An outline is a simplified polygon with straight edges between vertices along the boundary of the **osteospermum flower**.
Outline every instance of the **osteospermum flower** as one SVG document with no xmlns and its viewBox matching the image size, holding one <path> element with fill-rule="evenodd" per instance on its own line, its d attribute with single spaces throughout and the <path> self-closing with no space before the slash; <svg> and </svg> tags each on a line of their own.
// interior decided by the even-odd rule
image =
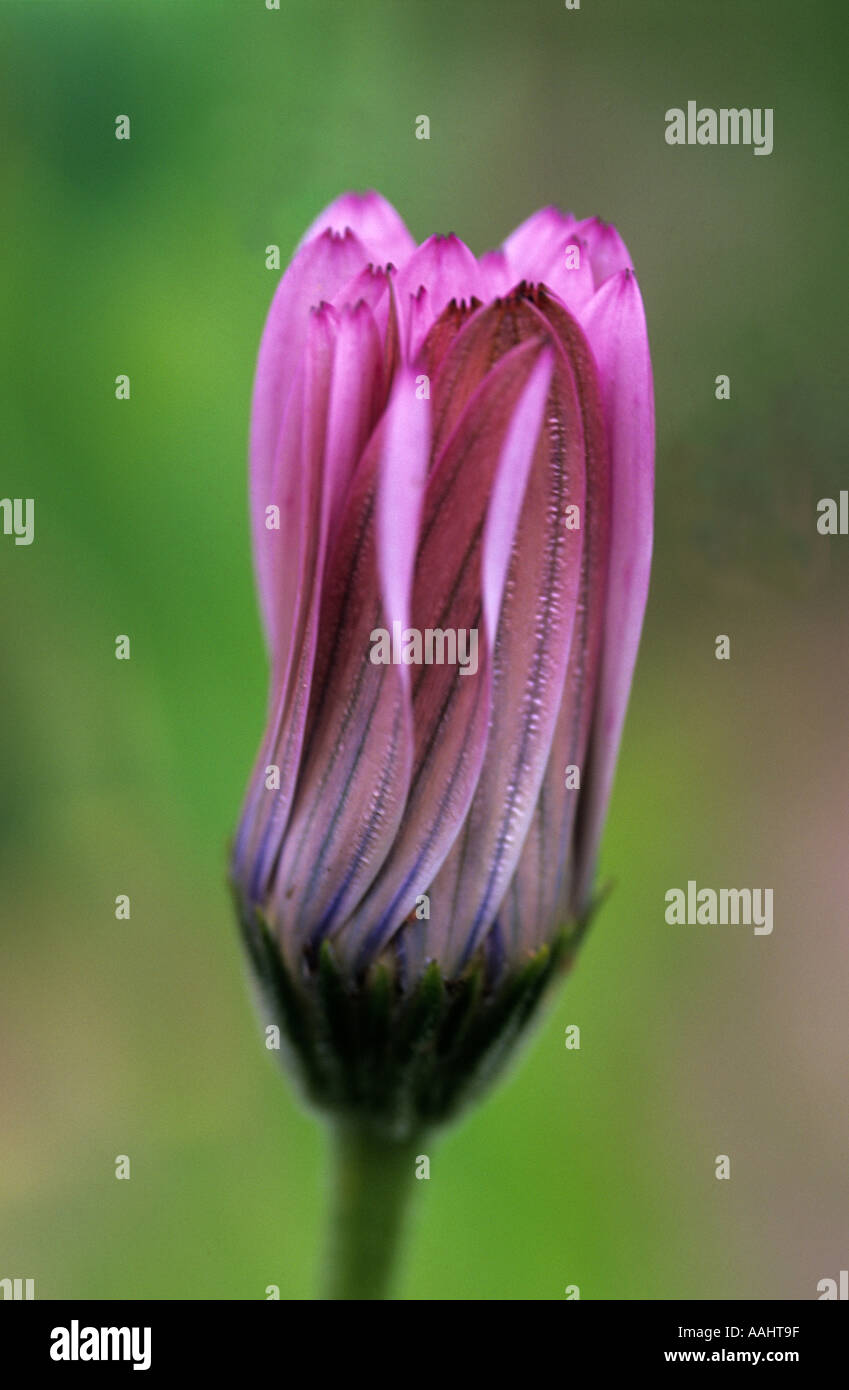
<svg viewBox="0 0 849 1390">
<path fill-rule="evenodd" d="M 276 292 L 260 346 L 252 409 L 250 489 L 256 575 L 271 665 L 267 726 L 243 810 L 232 862 L 241 918 L 268 1020 L 281 1022 L 311 1097 L 389 1136 L 402 1137 L 444 1118 L 500 1063 L 556 965 L 569 961 L 590 911 L 595 861 L 616 760 L 647 594 L 652 534 L 654 424 L 651 367 L 641 298 L 627 250 L 614 227 L 546 208 L 525 221 L 498 250 L 478 258 L 453 234 L 416 244 L 393 207 L 374 194 L 341 196 L 308 229 Z"/>
</svg>

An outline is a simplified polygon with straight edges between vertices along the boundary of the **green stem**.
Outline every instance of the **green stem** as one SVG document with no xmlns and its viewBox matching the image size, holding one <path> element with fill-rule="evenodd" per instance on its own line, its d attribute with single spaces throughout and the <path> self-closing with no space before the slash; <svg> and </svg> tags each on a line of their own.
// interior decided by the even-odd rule
<svg viewBox="0 0 849 1390">
<path fill-rule="evenodd" d="M 334 1136 L 333 1203 L 325 1297 L 334 1300 L 379 1300 L 391 1297 L 391 1284 L 397 1261 L 407 1204 L 417 1184 L 414 1159 L 421 1150 L 422 1136 L 398 1142 L 357 1124 L 343 1121 L 337 1125 Z"/>
</svg>

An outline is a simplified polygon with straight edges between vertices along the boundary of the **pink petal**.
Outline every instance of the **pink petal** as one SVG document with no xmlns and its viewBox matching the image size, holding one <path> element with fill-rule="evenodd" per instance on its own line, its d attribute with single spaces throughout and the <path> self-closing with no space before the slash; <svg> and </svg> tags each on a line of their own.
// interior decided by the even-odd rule
<svg viewBox="0 0 849 1390">
<path fill-rule="evenodd" d="M 422 284 L 415 293 L 408 293 L 402 288 L 402 292 L 405 297 L 399 304 L 396 294 L 396 303 L 398 315 L 399 343 L 402 359 L 406 362 L 411 362 L 420 355 L 420 345 L 413 349 L 413 344 L 422 345 L 432 326 L 441 316 L 435 317 L 430 304 L 428 289 Z"/>
<path fill-rule="evenodd" d="M 476 258 L 460 239 L 453 235 L 433 236 L 420 246 L 395 277 L 394 286 L 402 330 L 402 343 L 406 343 L 408 359 L 415 358 L 428 330 L 452 299 L 465 300 L 484 298 L 482 276 Z M 426 299 L 418 294 L 423 286 L 426 292 Z M 416 308 L 410 306 L 413 299 L 419 300 Z"/>
<path fill-rule="evenodd" d="M 601 831 L 612 784 L 648 592 L 653 529 L 654 444 L 654 402 L 648 338 L 641 296 L 633 271 L 623 270 L 608 279 L 598 291 L 585 313 L 583 324 L 597 363 L 611 453 L 612 481 L 611 557 L 600 688 L 592 735 L 588 777 L 581 796 L 578 909 L 587 907 Z"/>
<path fill-rule="evenodd" d="M 434 953 L 449 972 L 461 968 L 493 922 L 519 858 L 532 818 L 548 759 L 565 680 L 581 570 L 581 535 L 566 528 L 566 506 L 575 503 L 583 512 L 585 483 L 584 440 L 575 379 L 566 354 L 558 347 L 543 429 L 536 445 L 510 565 L 496 643 L 493 715 L 482 771 L 467 819 L 431 890 L 430 937 Z"/>
<path fill-rule="evenodd" d="M 383 402 L 382 364 L 383 345 L 371 311 L 362 299 L 354 308 L 346 308 L 340 316 L 337 330 L 328 411 L 327 436 L 325 449 L 324 488 L 329 543 L 333 545 L 347 493 L 354 471 L 377 421 Z"/>
<path fill-rule="evenodd" d="M 543 414 L 551 387 L 554 361 L 551 348 L 547 346 L 542 352 L 536 352 L 530 360 L 532 367 L 520 399 L 514 409 L 499 457 L 486 517 L 482 574 L 483 608 L 488 638 L 491 644 L 495 644 L 505 585 L 528 480 L 543 422 Z M 502 361 L 506 361 L 527 350 L 523 343 Z"/>
<path fill-rule="evenodd" d="M 306 347 L 281 434 L 274 494 L 279 498 L 280 530 L 263 528 L 259 557 L 268 575 L 273 599 L 269 612 L 272 652 L 270 717 L 244 813 L 237 858 L 251 864 L 251 895 L 258 901 L 263 895 L 287 824 L 300 763 L 316 647 L 326 539 L 326 505 L 324 481 L 325 429 L 331 385 L 336 315 L 328 305 L 310 315 Z M 279 768 L 280 787 L 273 792 L 265 788 L 264 769 L 271 764 Z"/>
<path fill-rule="evenodd" d="M 412 756 L 412 726 L 407 667 L 376 665 L 369 660 L 372 630 L 391 627 L 393 618 L 404 621 L 409 609 L 409 578 L 417 541 L 417 519 L 429 448 L 428 401 L 417 400 L 410 376 L 402 373 L 397 381 L 386 418 L 355 475 L 338 541 L 330 558 L 324 586 L 321 625 L 309 719 L 296 795 L 274 879 L 272 917 L 283 928 L 281 939 L 293 962 L 302 947 L 313 948 L 353 911 L 380 868 L 396 836 L 408 790 Z"/>
<path fill-rule="evenodd" d="M 368 260 L 364 249 L 351 231 L 340 237 L 328 231 L 298 252 L 280 282 L 268 314 L 260 346 L 254 382 L 251 421 L 250 494 L 255 563 L 261 610 L 268 638 L 271 645 L 270 611 L 274 604 L 274 592 L 264 558 L 266 552 L 263 542 L 267 506 L 275 504 L 274 485 L 289 493 L 288 480 L 275 471 L 279 439 L 287 402 L 307 338 L 310 308 L 332 298 Z"/>
<path fill-rule="evenodd" d="M 430 450 L 430 409 L 428 397 L 419 397 L 414 371 L 403 367 L 397 372 L 387 415 L 377 500 L 377 533 L 378 559 L 383 607 L 388 627 L 397 620 L 404 627 L 409 626 L 413 576 Z M 399 669 L 408 685 L 409 667 L 403 666 Z"/>
<path fill-rule="evenodd" d="M 582 520 L 583 547 L 580 587 L 565 686 L 545 775 L 533 819 L 519 862 L 498 914 L 504 948 L 513 960 L 540 946 L 558 926 L 565 926 L 572 916 L 573 829 L 582 791 L 566 786 L 566 768 L 577 765 L 582 779 L 586 776 L 585 761 L 595 698 L 605 615 L 611 515 L 610 498 L 610 460 L 595 364 L 589 346 L 577 323 L 554 302 L 539 295 L 537 302 L 568 349 L 578 385 L 587 458 L 586 506 Z"/>
<path fill-rule="evenodd" d="M 389 392 L 402 358 L 400 338 L 400 330 L 395 292 L 391 274 L 387 272 L 387 295 L 385 324 L 381 319 L 378 323 L 384 341 L 383 378 L 385 395 L 384 406 L 388 400 Z"/>
<path fill-rule="evenodd" d="M 416 243 L 395 208 L 377 192 L 369 191 L 364 193 L 348 192 L 337 198 L 315 219 L 299 242 L 299 249 L 328 228 L 337 233 L 350 228 L 368 253 L 368 258 L 377 265 L 392 264 L 400 268 L 416 251 Z"/>
<path fill-rule="evenodd" d="M 354 275 L 338 292 L 331 301 L 336 308 L 341 309 L 346 306 L 353 307 L 361 301 L 365 302 L 373 312 L 385 298 L 389 281 L 389 273 L 382 267 L 369 264 Z"/>
<path fill-rule="evenodd" d="M 389 337 L 394 330 L 392 322 L 394 311 L 391 287 L 392 276 L 395 272 L 382 267 L 369 264 L 346 284 L 333 299 L 334 307 L 341 308 L 345 306 L 353 307 L 362 301 L 368 305 L 371 310 L 381 338 L 388 352 L 390 348 Z M 387 386 L 391 379 L 392 373 L 385 374 Z"/>
<path fill-rule="evenodd" d="M 326 303 L 319 309 L 309 311 L 306 343 L 295 390 L 291 393 L 279 438 L 270 492 L 279 511 L 279 529 L 267 526 L 264 519 L 256 541 L 255 556 L 268 582 L 268 616 L 272 665 L 272 688 L 281 683 L 297 660 L 303 621 L 311 606 L 314 590 L 320 585 L 326 526 L 325 474 L 326 426 L 331 390 L 339 317 Z"/>
<path fill-rule="evenodd" d="M 514 274 L 506 253 L 502 248 L 487 252 L 478 259 L 484 293 L 483 298 L 488 301 L 505 295 L 518 284 L 522 277 Z"/>
<path fill-rule="evenodd" d="M 432 324 L 419 352 L 418 361 L 426 368 L 431 382 L 435 377 L 438 370 L 461 329 L 481 306 L 477 301 L 459 303 L 455 300 L 451 300 L 437 320 Z"/>
<path fill-rule="evenodd" d="M 504 242 L 503 247 L 516 282 L 523 279 L 536 284 L 542 277 L 542 272 L 549 267 L 557 254 L 575 228 L 575 220 L 571 213 L 564 213 L 555 207 L 550 206 L 540 210 L 524 221 Z"/>
<path fill-rule="evenodd" d="M 352 919 L 336 938 L 352 965 L 377 954 L 431 883 L 462 824 L 475 789 L 486 746 L 492 695 L 492 653 L 511 548 L 551 377 L 551 356 L 537 339 L 514 348 L 491 371 L 475 395 L 428 482 L 413 598 L 413 621 L 418 631 L 478 629 L 482 617 L 477 671 L 461 674 L 457 666 L 432 664 L 416 667 L 413 677 L 414 759 L 409 796 L 395 843 L 381 873 Z"/>
<path fill-rule="evenodd" d="M 615 226 L 606 223 L 599 218 L 595 217 L 578 223 L 576 231 L 587 240 L 592 265 L 594 284 L 597 289 L 609 278 L 621 270 L 633 268 L 629 253 Z"/>
<path fill-rule="evenodd" d="M 587 242 L 572 230 L 549 261 L 538 273 L 537 281 L 553 291 L 573 314 L 578 315 L 589 302 L 595 291 L 590 251 Z"/>
<path fill-rule="evenodd" d="M 468 307 L 457 312 L 456 306 L 450 305 L 430 333 L 422 349 L 421 358 L 432 374 L 431 392 L 433 409 L 432 423 L 434 455 L 438 457 L 463 415 L 471 398 L 496 361 L 520 342 L 549 334 L 548 326 L 528 299 L 516 293 L 470 313 Z M 458 326 L 445 350 L 440 340 L 445 322 Z"/>
</svg>

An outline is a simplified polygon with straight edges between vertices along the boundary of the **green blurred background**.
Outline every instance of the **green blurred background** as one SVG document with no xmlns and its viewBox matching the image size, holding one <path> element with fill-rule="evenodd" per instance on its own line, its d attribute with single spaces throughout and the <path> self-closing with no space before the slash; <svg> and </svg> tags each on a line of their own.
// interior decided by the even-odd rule
<svg viewBox="0 0 849 1390">
<path fill-rule="evenodd" d="M 0 535 L 2 700 L 0 1277 L 35 1277 L 37 1298 L 263 1298 L 270 1283 L 295 1300 L 314 1296 L 325 1193 L 323 1133 L 274 1068 L 252 1013 L 225 883 L 225 850 L 263 723 L 266 669 L 252 586 L 245 500 L 245 448 L 254 353 L 277 276 L 265 268 L 265 245 L 279 243 L 284 262 L 306 225 L 342 189 L 377 187 L 397 205 L 417 237 L 453 229 L 480 253 L 545 202 L 615 221 L 628 242 L 640 277 L 652 339 L 658 414 L 657 539 L 652 594 L 601 867 L 614 886 L 571 978 L 506 1085 L 432 1150 L 401 1292 L 408 1299 L 559 1299 L 575 1283 L 584 1298 L 816 1298 L 816 1282 L 849 1264 L 847 717 L 847 538 L 817 535 L 815 501 L 849 485 L 845 446 L 847 168 L 844 89 L 849 49 L 841 4 L 588 0 L 574 13 L 557 0 L 284 0 L 278 13 L 262 1 L 2 0 L 2 496 L 35 497 L 35 544 L 19 548 Z M 667 927 L 663 893 L 691 878 L 706 886 L 773 886 L 776 930 Z M 691 99 L 702 105 L 774 107 L 775 151 L 666 146 L 664 112 Z M 732 636 L 732 661 L 714 660 L 716 633 Z M 116 634 L 131 635 L 132 661 L 114 660 Z M 114 140 L 115 115 L 132 117 L 131 142 Z M 732 400 L 714 400 L 716 374 L 731 375 Z M 116 894 L 131 895 L 131 921 L 114 920 Z M 114 400 L 116 374 L 132 377 L 131 401 Z M 715 1155 L 731 1156 L 731 1182 L 714 1179 Z M 115 1181 L 116 1155 L 131 1156 L 132 1180 Z M 430 115 L 431 141 L 414 139 L 416 115 Z M 563 1047 L 569 1023 L 581 1026 L 581 1051 Z"/>
</svg>

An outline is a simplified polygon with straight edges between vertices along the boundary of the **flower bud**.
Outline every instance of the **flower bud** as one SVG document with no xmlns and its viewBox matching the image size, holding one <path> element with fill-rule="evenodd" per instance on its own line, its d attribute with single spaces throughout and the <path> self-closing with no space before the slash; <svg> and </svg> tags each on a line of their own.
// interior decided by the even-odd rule
<svg viewBox="0 0 849 1390">
<path fill-rule="evenodd" d="M 570 963 L 592 907 L 594 867 L 621 734 L 647 594 L 651 550 L 654 434 L 651 367 L 641 299 L 626 249 L 614 228 L 545 209 L 517 228 L 500 250 L 476 259 L 457 237 L 433 237 L 417 247 L 395 211 L 376 194 L 340 197 L 310 228 L 278 287 L 262 337 L 253 396 L 250 477 L 254 559 L 271 669 L 267 724 L 236 836 L 232 870 L 240 917 L 266 1020 L 280 1024 L 311 1100 L 401 1137 L 449 1117 L 500 1068 L 554 973 Z"/>
</svg>

